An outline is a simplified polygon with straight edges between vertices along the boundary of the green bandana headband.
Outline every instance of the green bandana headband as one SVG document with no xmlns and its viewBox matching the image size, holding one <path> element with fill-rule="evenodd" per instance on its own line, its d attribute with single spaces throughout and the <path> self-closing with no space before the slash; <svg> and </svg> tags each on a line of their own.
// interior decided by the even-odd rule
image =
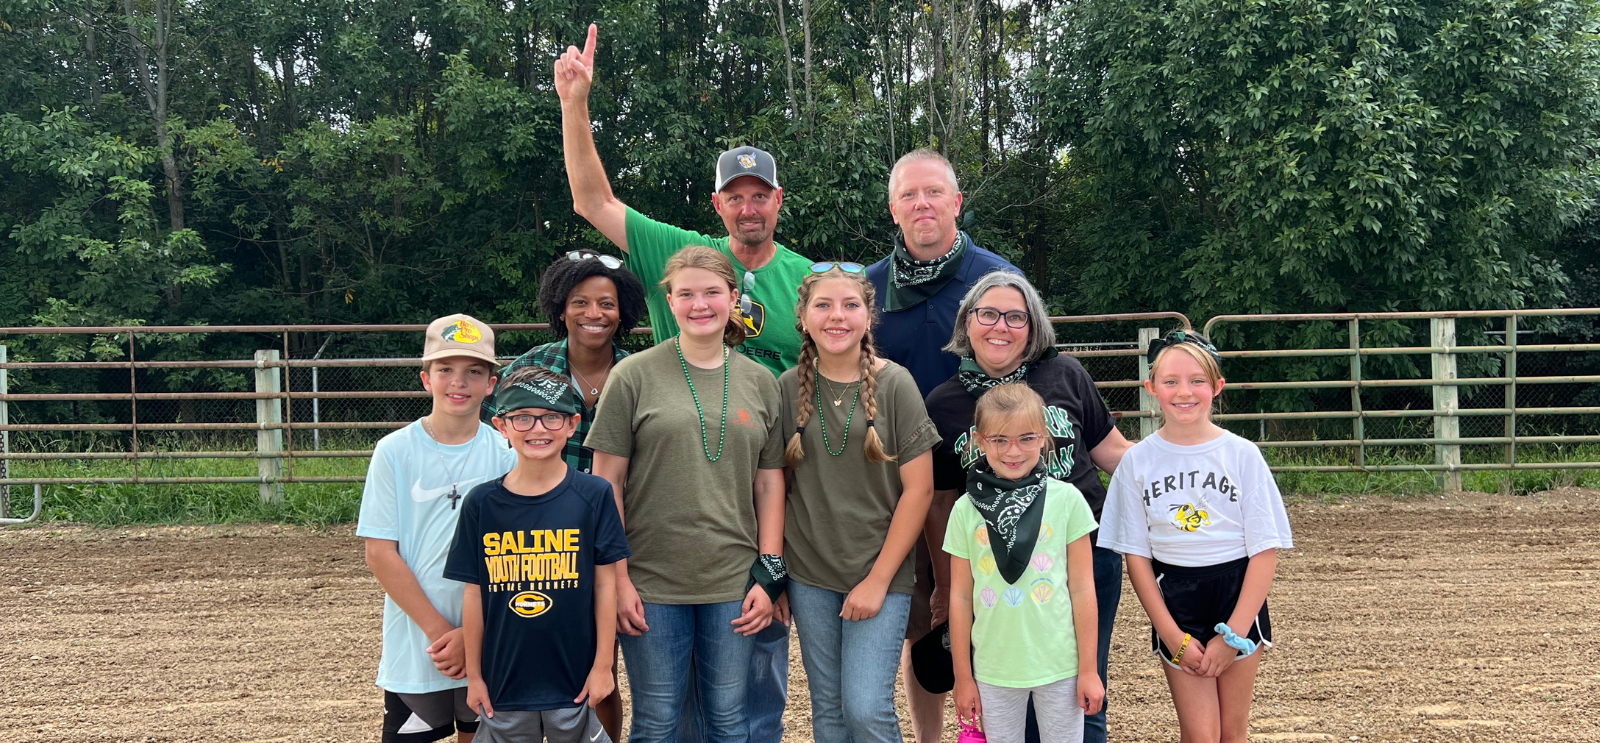
<svg viewBox="0 0 1600 743">
<path fill-rule="evenodd" d="M 511 411 L 528 408 L 539 408 L 571 415 L 580 412 L 580 404 L 575 391 L 571 386 L 548 378 L 512 383 L 496 393 L 497 414 L 504 416 Z"/>
</svg>

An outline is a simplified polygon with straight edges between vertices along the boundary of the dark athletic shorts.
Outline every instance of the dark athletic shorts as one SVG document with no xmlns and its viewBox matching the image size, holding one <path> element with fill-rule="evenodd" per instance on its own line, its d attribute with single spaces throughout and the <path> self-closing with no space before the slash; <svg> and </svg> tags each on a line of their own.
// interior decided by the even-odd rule
<svg viewBox="0 0 1600 743">
<path fill-rule="evenodd" d="M 1228 621 L 1235 608 L 1241 592 L 1249 558 L 1208 566 L 1196 567 L 1175 566 L 1152 560 L 1152 566 L 1166 607 L 1179 628 L 1193 637 L 1192 643 L 1205 644 L 1218 635 L 1214 625 Z M 1271 627 L 1267 604 L 1264 602 L 1248 633 L 1248 638 L 1260 644 L 1263 649 L 1271 647 Z M 1153 627 L 1151 631 L 1152 652 L 1170 666 L 1176 649 L 1166 647 Z"/>
<path fill-rule="evenodd" d="M 913 642 L 920 639 L 932 629 L 931 599 L 934 585 L 932 563 L 925 540 L 919 536 L 914 545 L 914 571 L 915 581 L 912 594 L 912 603 L 904 638 Z"/>
<path fill-rule="evenodd" d="M 475 733 L 479 727 L 478 714 L 466 706 L 467 688 L 462 688 L 419 694 L 401 694 L 385 690 L 382 743 L 430 743 L 447 737 L 456 732 Z"/>
</svg>

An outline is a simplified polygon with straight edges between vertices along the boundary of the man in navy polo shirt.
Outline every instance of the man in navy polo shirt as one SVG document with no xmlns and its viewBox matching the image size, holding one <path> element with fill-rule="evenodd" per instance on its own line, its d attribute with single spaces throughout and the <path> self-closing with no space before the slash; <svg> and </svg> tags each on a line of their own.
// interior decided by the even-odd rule
<svg viewBox="0 0 1600 743">
<path fill-rule="evenodd" d="M 948 160 L 933 150 L 917 149 L 901 157 L 892 169 L 888 187 L 890 212 L 900 228 L 893 253 L 865 269 L 876 290 L 880 320 L 874 335 L 878 353 L 910 370 L 923 396 L 956 374 L 960 358 L 941 350 L 951 339 L 961 301 L 972 284 L 993 270 L 1018 270 L 1003 258 L 974 244 L 969 236 L 958 229 L 957 220 L 963 201 L 954 169 Z M 931 583 L 949 581 L 949 557 L 941 550 L 929 550 L 925 537 L 916 547 L 917 581 L 906 636 L 908 646 L 946 619 L 944 601 L 934 601 Z M 942 729 L 944 695 L 923 690 L 906 662 L 904 675 L 916 743 L 938 743 Z M 937 491 L 923 532 L 941 541 L 957 495 L 955 491 Z"/>
<path fill-rule="evenodd" d="M 889 178 L 889 209 L 900 230 L 893 253 L 865 269 L 876 290 L 881 319 L 874 338 L 879 353 L 910 370 L 923 396 L 958 372 L 959 358 L 940 349 L 951 339 L 959 305 L 969 287 L 985 274 L 996 269 L 1019 271 L 1001 256 L 975 245 L 970 237 L 956 226 L 963 199 L 952 164 L 938 152 L 919 148 L 899 158 Z"/>
</svg>

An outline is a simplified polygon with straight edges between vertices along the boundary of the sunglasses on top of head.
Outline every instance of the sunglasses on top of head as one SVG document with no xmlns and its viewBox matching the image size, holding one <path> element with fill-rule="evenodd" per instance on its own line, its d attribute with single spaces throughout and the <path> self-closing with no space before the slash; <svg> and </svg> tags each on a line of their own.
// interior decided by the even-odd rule
<svg viewBox="0 0 1600 743">
<path fill-rule="evenodd" d="M 576 250 L 566 253 L 565 257 L 570 260 L 574 261 L 589 260 L 597 260 L 605 267 L 613 270 L 620 269 L 623 265 L 621 261 L 615 257 L 608 255 L 600 254 L 588 251 L 583 251 Z"/>
<path fill-rule="evenodd" d="M 847 273 L 854 274 L 864 273 L 865 268 L 861 264 L 850 262 L 818 262 L 812 264 L 810 268 L 812 273 L 825 273 L 836 268 Z"/>
</svg>

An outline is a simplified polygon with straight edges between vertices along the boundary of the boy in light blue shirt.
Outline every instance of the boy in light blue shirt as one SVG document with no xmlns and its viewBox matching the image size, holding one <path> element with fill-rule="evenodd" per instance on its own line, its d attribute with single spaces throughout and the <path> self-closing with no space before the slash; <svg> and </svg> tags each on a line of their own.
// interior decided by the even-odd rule
<svg viewBox="0 0 1600 743">
<path fill-rule="evenodd" d="M 429 325 L 425 339 L 421 383 L 432 395 L 431 414 L 381 439 L 374 449 L 362 498 L 357 535 L 366 539 L 366 562 L 385 591 L 382 653 L 376 684 L 385 690 L 383 743 L 430 743 L 456 732 L 460 743 L 470 742 L 477 727 L 477 715 L 466 706 L 465 645 L 461 627 L 463 584 L 443 577 L 444 565 L 457 524 L 460 500 L 474 485 L 503 475 L 515 465 L 516 456 L 495 429 L 478 421 L 479 405 L 496 383 L 493 330 L 473 317 L 457 314 L 438 319 Z"/>
</svg>

